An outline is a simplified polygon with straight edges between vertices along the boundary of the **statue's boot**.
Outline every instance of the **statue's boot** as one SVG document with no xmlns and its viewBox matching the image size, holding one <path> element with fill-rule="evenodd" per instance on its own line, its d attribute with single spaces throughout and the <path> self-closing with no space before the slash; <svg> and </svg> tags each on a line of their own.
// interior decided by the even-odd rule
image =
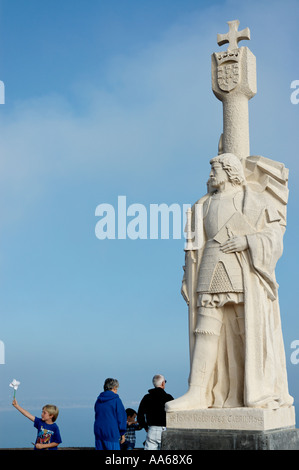
<svg viewBox="0 0 299 470">
<path fill-rule="evenodd" d="M 208 406 L 206 398 L 207 390 L 210 379 L 215 367 L 218 349 L 218 344 L 219 336 L 214 334 L 202 333 L 196 334 L 196 340 L 194 348 L 193 358 L 190 376 L 189 388 L 188 392 L 181 397 L 177 399 L 167 402 L 164 409 L 168 412 L 207 408 Z"/>
</svg>

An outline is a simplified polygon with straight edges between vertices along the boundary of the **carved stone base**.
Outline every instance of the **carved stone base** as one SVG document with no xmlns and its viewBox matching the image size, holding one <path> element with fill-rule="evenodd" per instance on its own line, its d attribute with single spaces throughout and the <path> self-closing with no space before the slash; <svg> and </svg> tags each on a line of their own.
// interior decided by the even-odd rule
<svg viewBox="0 0 299 470">
<path fill-rule="evenodd" d="M 162 445 L 161 449 L 164 451 L 179 451 L 190 450 L 188 451 L 205 450 L 299 450 L 299 430 L 294 428 L 284 428 L 268 431 L 222 430 L 180 429 L 168 429 L 162 433 Z"/>
<path fill-rule="evenodd" d="M 167 430 L 162 433 L 162 450 L 288 450 L 299 450 L 299 430 L 295 428 L 295 409 L 293 406 L 288 408 L 282 408 L 275 410 L 270 410 L 258 408 L 244 408 L 191 410 L 167 413 L 166 417 L 167 423 Z"/>
<path fill-rule="evenodd" d="M 172 429 L 194 429 L 217 430 L 238 430 L 265 431 L 295 426 L 295 408 L 293 406 L 286 408 L 280 408 L 276 410 L 272 410 L 259 408 L 223 408 L 219 409 L 215 408 L 195 410 L 190 410 L 166 413 L 166 422 L 167 430 Z"/>
</svg>

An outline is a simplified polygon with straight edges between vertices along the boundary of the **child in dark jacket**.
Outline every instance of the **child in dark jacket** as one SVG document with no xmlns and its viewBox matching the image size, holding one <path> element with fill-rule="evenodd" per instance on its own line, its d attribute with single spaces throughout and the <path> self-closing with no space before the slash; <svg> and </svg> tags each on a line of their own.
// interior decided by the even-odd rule
<svg viewBox="0 0 299 470">
<path fill-rule="evenodd" d="M 143 429 L 141 427 L 136 421 L 137 414 L 135 410 L 131 408 L 127 408 L 126 410 L 127 418 L 127 429 L 125 435 L 125 439 L 124 443 L 121 444 L 121 450 L 133 450 L 135 447 L 136 440 L 136 436 L 135 431 Z"/>
</svg>

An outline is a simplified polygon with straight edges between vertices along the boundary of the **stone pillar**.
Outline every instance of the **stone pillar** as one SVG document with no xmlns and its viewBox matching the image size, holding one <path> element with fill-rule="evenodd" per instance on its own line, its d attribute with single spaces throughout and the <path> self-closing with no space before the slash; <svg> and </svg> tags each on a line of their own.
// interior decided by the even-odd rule
<svg viewBox="0 0 299 470">
<path fill-rule="evenodd" d="M 247 47 L 243 47 L 212 54 L 212 88 L 215 95 L 223 104 L 223 131 L 221 147 L 221 153 L 232 153 L 241 158 L 245 158 L 250 155 L 249 136 L 249 123 L 248 102 L 256 93 L 256 62 L 255 57 Z"/>
</svg>

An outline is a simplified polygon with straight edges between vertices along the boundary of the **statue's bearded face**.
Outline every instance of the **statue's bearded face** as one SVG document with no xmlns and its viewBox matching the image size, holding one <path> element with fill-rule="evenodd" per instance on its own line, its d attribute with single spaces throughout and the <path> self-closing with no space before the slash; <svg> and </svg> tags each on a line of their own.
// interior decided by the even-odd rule
<svg viewBox="0 0 299 470">
<path fill-rule="evenodd" d="M 211 164 L 211 171 L 209 177 L 208 183 L 209 187 L 216 189 L 220 187 L 223 183 L 229 182 L 229 178 L 227 173 L 223 168 L 221 163 L 216 162 Z"/>
</svg>

